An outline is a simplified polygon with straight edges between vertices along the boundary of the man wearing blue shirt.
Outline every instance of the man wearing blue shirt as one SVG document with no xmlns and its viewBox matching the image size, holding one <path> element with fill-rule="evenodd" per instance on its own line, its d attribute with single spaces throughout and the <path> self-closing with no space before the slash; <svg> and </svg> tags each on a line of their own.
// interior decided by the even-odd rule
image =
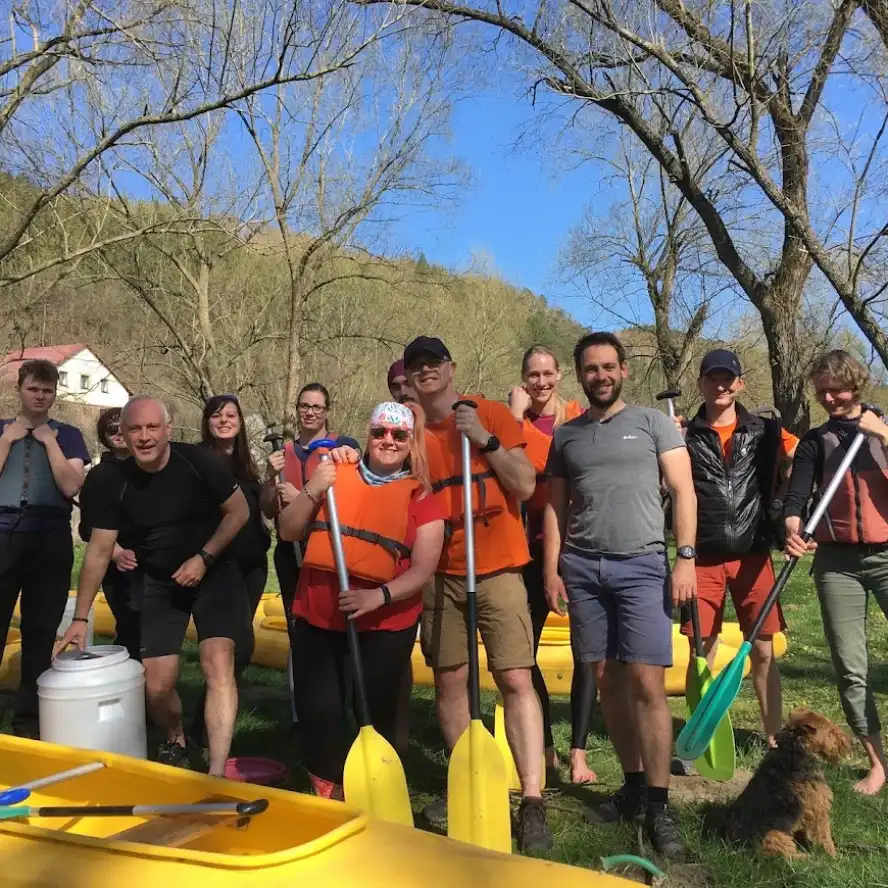
<svg viewBox="0 0 888 888">
<path fill-rule="evenodd" d="M 59 370 L 47 360 L 27 360 L 19 368 L 17 386 L 21 406 L 17 418 L 0 420 L 0 634 L 0 657 L 16 602 L 21 592 L 22 661 L 20 685 L 14 701 L 14 726 L 19 733 L 33 733 L 38 712 L 37 678 L 50 667 L 55 635 L 66 605 L 73 563 L 73 544 L 70 522 L 73 499 L 81 489 L 90 457 L 79 428 L 48 418 L 56 397 Z"/>
</svg>

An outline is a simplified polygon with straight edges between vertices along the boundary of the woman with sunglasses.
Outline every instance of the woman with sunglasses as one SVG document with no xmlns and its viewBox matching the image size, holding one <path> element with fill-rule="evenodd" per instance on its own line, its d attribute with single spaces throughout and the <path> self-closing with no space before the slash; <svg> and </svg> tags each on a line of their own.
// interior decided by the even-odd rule
<svg viewBox="0 0 888 888">
<path fill-rule="evenodd" d="M 265 588 L 268 571 L 267 553 L 270 546 L 270 533 L 264 522 L 260 505 L 261 484 L 258 471 L 250 450 L 244 417 L 238 398 L 232 394 L 222 394 L 210 398 L 205 404 L 201 425 L 201 444 L 216 453 L 225 461 L 238 482 L 249 504 L 250 518 L 231 543 L 229 548 L 244 579 L 252 621 Z M 235 679 L 239 678 L 252 657 L 255 642 L 251 623 L 244 627 L 244 636 L 237 641 L 235 651 Z M 204 717 L 206 688 L 196 708 L 190 731 L 191 739 L 199 745 L 204 746 L 205 724 Z"/>
<path fill-rule="evenodd" d="M 543 475 L 555 429 L 563 423 L 579 416 L 585 411 L 577 401 L 567 401 L 556 391 L 562 375 L 557 357 L 553 351 L 542 345 L 533 345 L 523 355 L 521 371 L 522 383 L 510 392 L 509 403 L 512 414 L 523 427 L 527 455 L 537 471 L 537 482 L 533 497 L 525 504 L 526 524 L 531 560 L 523 569 L 534 636 L 534 652 L 535 656 L 549 611 L 543 581 L 543 515 L 548 496 L 548 486 Z M 598 776 L 587 766 L 586 743 L 590 727 L 592 709 L 597 695 L 593 664 L 575 660 L 571 688 L 571 710 L 572 732 L 570 755 L 571 781 L 576 784 L 594 783 Z M 558 766 L 552 733 L 549 696 L 542 673 L 536 664 L 532 671 L 534 687 L 540 699 L 543 713 L 547 768 Z"/>
<path fill-rule="evenodd" d="M 418 405 L 383 402 L 372 411 L 366 455 L 356 463 L 321 460 L 303 488 L 280 514 L 280 536 L 287 540 L 305 540 L 305 555 L 292 608 L 292 648 L 296 704 L 301 726 L 303 760 L 317 795 L 342 799 L 343 770 L 349 743 L 342 730 L 347 698 L 345 669 L 349 659 L 345 619 L 354 620 L 361 635 L 360 646 L 371 718 L 375 728 L 394 745 L 401 683 L 411 656 L 421 612 L 421 590 L 435 572 L 444 542 L 444 514 L 430 491 L 422 409 Z M 350 589 L 339 590 L 325 507 L 325 493 L 334 483 Z M 348 450 L 344 459 L 355 458 Z"/>
<path fill-rule="evenodd" d="M 112 559 L 102 583 L 102 590 L 116 623 L 116 634 L 115 643 L 125 646 L 131 658 L 138 661 L 141 657 L 139 609 L 138 602 L 133 600 L 133 571 L 138 567 L 136 555 L 127 539 L 127 531 L 121 530 L 112 555 Z M 96 429 L 98 440 L 106 449 L 97 465 L 87 473 L 80 495 L 80 513 L 79 535 L 87 543 L 91 535 L 91 523 L 93 511 L 99 492 L 107 489 L 107 476 L 118 471 L 119 464 L 129 456 L 125 441 L 120 430 L 121 408 L 110 408 L 102 412 L 98 419 Z"/>
</svg>

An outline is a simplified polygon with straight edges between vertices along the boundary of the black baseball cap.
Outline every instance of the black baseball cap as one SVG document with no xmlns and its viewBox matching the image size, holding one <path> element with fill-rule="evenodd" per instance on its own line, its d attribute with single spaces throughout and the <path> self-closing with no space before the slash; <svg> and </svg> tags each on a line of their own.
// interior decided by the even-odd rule
<svg viewBox="0 0 888 888">
<path fill-rule="evenodd" d="M 738 357 L 733 351 L 726 349 L 714 349 L 705 354 L 701 362 L 700 371 L 700 378 L 716 371 L 722 371 L 731 373 L 736 377 L 742 377 L 742 372 L 741 365 Z"/>
<path fill-rule="evenodd" d="M 403 358 L 405 368 L 409 368 L 419 358 L 425 355 L 429 355 L 440 361 L 452 361 L 451 353 L 440 339 L 426 336 L 419 336 L 407 345 L 404 351 Z"/>
</svg>

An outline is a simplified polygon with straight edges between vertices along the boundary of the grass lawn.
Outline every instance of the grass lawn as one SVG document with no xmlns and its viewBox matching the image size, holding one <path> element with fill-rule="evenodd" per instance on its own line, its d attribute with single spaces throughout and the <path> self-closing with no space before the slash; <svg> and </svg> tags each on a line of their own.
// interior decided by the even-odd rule
<svg viewBox="0 0 888 888">
<path fill-rule="evenodd" d="M 675 873 L 679 883 L 761 888 L 888 888 L 888 791 L 875 798 L 860 797 L 850 789 L 860 775 L 864 760 L 857 747 L 852 761 L 828 774 L 834 792 L 833 831 L 839 855 L 835 862 L 819 850 L 804 860 L 789 863 L 756 857 L 747 850 L 732 849 L 703 835 L 703 810 L 705 803 L 737 791 L 745 775 L 754 769 L 761 755 L 757 704 L 748 678 L 730 712 L 738 741 L 738 777 L 729 787 L 695 778 L 673 777 L 672 798 L 685 837 L 697 866 Z M 789 633 L 789 649 L 779 665 L 783 678 L 785 711 L 802 704 L 820 711 L 844 725 L 830 661 L 822 633 L 818 604 L 806 562 L 798 566 L 782 600 Z M 580 815 L 586 803 L 618 786 L 620 772 L 599 716 L 589 742 L 590 760 L 600 779 L 595 789 L 562 785 L 547 787 L 548 811 L 556 842 L 551 859 L 596 869 L 602 856 L 635 851 L 635 838 L 630 829 L 619 826 L 587 826 Z M 299 764 L 298 740 L 289 733 L 289 705 L 284 673 L 251 666 L 246 672 L 233 753 L 269 755 L 293 766 L 290 789 L 307 790 L 309 784 Z M 415 688 L 411 713 L 411 744 L 404 760 L 416 812 L 446 784 L 446 761 L 435 717 L 431 689 Z M 883 716 L 888 723 L 888 625 L 875 607 L 870 625 L 871 678 Z M 195 646 L 188 644 L 180 687 L 187 712 L 193 707 L 201 686 Z M 566 761 L 570 735 L 568 699 L 553 697 L 554 728 L 559 754 Z M 684 716 L 684 698 L 670 698 L 677 732 Z M 484 693 L 483 708 L 492 729 L 493 697 Z M 277 582 L 271 569 L 269 592 Z"/>
</svg>

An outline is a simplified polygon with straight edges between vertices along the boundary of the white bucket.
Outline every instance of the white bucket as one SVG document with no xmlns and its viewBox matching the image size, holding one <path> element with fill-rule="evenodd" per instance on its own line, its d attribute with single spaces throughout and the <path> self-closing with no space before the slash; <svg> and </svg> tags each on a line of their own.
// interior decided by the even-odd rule
<svg viewBox="0 0 888 888">
<path fill-rule="evenodd" d="M 117 645 L 87 646 L 86 651 L 68 650 L 55 657 L 51 667 L 38 678 L 40 740 L 78 748 L 108 751 L 143 759 L 147 758 L 144 666 L 130 658 L 125 647 Z"/>
<path fill-rule="evenodd" d="M 56 635 L 58 639 L 62 638 L 72 622 L 76 606 L 76 596 L 69 596 L 62 619 L 56 631 Z M 91 608 L 88 616 L 86 645 L 92 645 L 94 638 L 94 615 L 93 608 Z"/>
</svg>

